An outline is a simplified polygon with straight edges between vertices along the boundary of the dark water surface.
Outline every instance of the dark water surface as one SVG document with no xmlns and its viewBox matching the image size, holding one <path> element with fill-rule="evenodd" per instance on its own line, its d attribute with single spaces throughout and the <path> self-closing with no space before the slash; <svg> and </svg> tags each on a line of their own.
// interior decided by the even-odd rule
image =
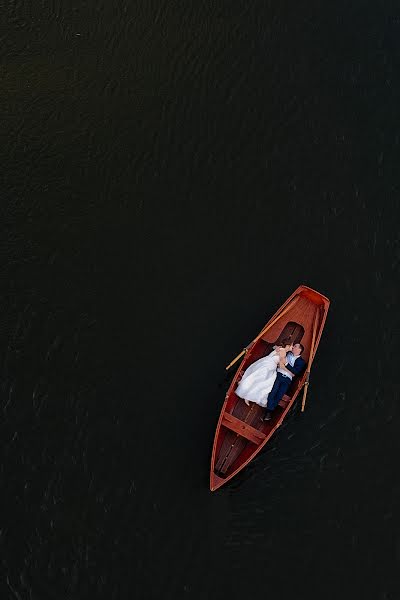
<svg viewBox="0 0 400 600">
<path fill-rule="evenodd" d="M 399 202 L 400 11 L 396 3 L 321 3 L 177 2 L 11 1 L 2 4 L 1 179 L 1 496 L 0 507 L 1 598 L 40 600 L 223 598 L 399 598 L 400 536 L 398 526 L 399 486 L 397 453 L 399 420 L 398 346 Z M 305 414 L 297 406 L 263 452 L 227 486 L 212 494 L 207 487 L 213 434 L 229 380 L 224 368 L 301 282 L 331 298 L 330 313 L 314 365 Z"/>
</svg>

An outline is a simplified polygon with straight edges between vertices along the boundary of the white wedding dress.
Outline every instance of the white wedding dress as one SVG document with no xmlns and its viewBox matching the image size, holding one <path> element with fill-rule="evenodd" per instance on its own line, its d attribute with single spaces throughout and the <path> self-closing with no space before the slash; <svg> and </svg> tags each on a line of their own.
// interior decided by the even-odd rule
<svg viewBox="0 0 400 600">
<path fill-rule="evenodd" d="M 235 391 L 236 395 L 248 401 L 254 402 L 263 407 L 267 406 L 268 395 L 272 388 L 277 375 L 277 369 L 279 361 L 279 355 L 274 349 L 270 354 L 256 361 L 247 368 L 243 375 L 238 387 Z"/>
</svg>

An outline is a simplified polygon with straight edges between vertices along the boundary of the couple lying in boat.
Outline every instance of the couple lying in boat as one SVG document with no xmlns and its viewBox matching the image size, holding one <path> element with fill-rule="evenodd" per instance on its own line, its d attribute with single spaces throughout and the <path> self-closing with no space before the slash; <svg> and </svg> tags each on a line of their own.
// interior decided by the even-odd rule
<svg viewBox="0 0 400 600">
<path fill-rule="evenodd" d="M 298 375 L 304 370 L 306 363 L 301 356 L 304 349 L 303 345 L 299 343 L 292 344 L 289 339 L 284 339 L 279 345 L 274 347 L 273 351 L 268 355 L 258 360 L 249 366 L 244 373 L 238 387 L 235 391 L 236 395 L 244 399 L 247 406 L 250 402 L 254 402 L 267 410 L 262 420 L 269 421 L 272 417 L 272 412 L 278 404 L 287 391 L 291 383 L 293 376 Z"/>
</svg>

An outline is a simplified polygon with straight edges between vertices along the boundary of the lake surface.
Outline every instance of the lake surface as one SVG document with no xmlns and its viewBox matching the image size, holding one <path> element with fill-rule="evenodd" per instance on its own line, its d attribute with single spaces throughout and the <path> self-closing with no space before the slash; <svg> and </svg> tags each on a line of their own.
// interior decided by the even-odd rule
<svg viewBox="0 0 400 600">
<path fill-rule="evenodd" d="M 3 598 L 38 600 L 225 598 L 365 598 L 391 600 L 399 597 L 400 536 L 398 527 L 399 483 L 396 451 L 399 425 L 398 333 L 399 227 L 399 108 L 400 12 L 391 2 L 373 7 L 357 2 L 298 6 L 268 2 L 154 2 L 55 2 L 8 2 L 2 8 L 1 176 L 1 485 L 0 538 Z M 230 377 L 224 369 L 301 283 L 311 286 L 331 299 L 331 308 L 312 371 L 304 415 L 298 403 L 264 451 L 230 483 L 211 494 L 208 479 L 213 436 Z"/>
</svg>

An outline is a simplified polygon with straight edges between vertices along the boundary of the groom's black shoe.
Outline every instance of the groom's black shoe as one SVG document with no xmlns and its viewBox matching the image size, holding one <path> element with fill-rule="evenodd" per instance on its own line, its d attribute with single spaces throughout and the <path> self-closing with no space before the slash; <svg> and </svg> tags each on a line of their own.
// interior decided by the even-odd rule
<svg viewBox="0 0 400 600">
<path fill-rule="evenodd" d="M 265 414 L 262 419 L 264 421 L 268 421 L 272 419 L 272 411 L 267 410 Z"/>
</svg>

